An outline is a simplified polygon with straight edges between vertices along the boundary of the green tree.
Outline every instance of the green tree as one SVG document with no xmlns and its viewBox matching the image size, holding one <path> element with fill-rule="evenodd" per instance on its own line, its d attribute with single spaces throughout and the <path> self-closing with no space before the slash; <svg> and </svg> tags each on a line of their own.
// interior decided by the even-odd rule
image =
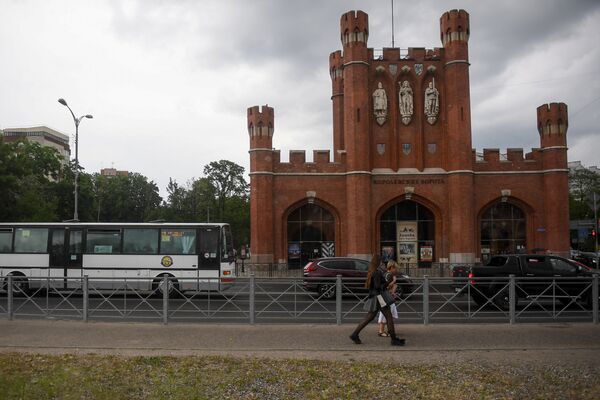
<svg viewBox="0 0 600 400">
<path fill-rule="evenodd" d="M 5 143 L 0 140 L 0 221 L 53 221 L 57 219 L 57 210 L 58 204 L 54 195 L 54 190 L 61 171 L 62 159 L 55 149 L 42 146 L 38 143 L 23 140 L 11 143 Z"/>
<path fill-rule="evenodd" d="M 153 181 L 149 181 L 146 177 L 138 173 L 132 173 L 127 176 L 115 176 L 109 177 L 96 175 L 94 178 L 93 192 L 97 196 L 96 203 L 96 219 L 102 222 L 142 222 L 154 219 L 159 216 L 159 209 L 162 199 L 159 194 L 157 185 Z"/>
<path fill-rule="evenodd" d="M 248 192 L 248 185 L 243 176 L 244 172 L 244 168 L 228 160 L 222 160 L 218 161 L 214 161 L 205 166 L 203 171 L 209 181 L 215 189 L 218 205 L 218 216 L 220 220 L 225 215 L 225 205 L 227 199 L 236 196 L 247 196 Z"/>
<path fill-rule="evenodd" d="M 600 174 L 588 169 L 582 168 L 569 173 L 569 178 L 570 196 L 569 200 L 570 212 L 570 219 L 574 220 L 583 219 L 590 219 L 594 218 L 593 202 L 592 199 L 593 193 L 596 193 L 598 203 L 600 203 Z"/>
<path fill-rule="evenodd" d="M 248 186 L 243 176 L 244 168 L 230 161 L 223 160 L 216 162 L 212 162 L 204 167 L 205 177 L 189 180 L 184 187 L 171 178 L 167 187 L 168 198 L 162 205 L 162 215 L 165 220 L 177 222 L 222 222 L 229 223 L 232 228 L 234 243 L 240 245 L 249 243 L 249 209 Z"/>
</svg>

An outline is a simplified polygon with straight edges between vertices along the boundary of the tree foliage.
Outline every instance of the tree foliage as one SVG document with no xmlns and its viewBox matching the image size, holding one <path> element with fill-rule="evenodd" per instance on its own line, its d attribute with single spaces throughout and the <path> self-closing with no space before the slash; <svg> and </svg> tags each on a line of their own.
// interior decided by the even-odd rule
<svg viewBox="0 0 600 400">
<path fill-rule="evenodd" d="M 231 224 L 235 243 L 240 245 L 249 243 L 249 209 L 248 186 L 244 178 L 244 168 L 230 161 L 221 160 L 207 164 L 203 170 L 205 176 L 191 179 L 183 186 L 171 178 L 166 189 L 168 198 L 164 202 L 155 183 L 139 173 L 131 173 L 126 176 L 104 176 L 86 173 L 81 166 L 79 171 L 78 208 L 80 221 L 119 222 L 144 222 L 160 219 L 171 222 L 225 222 Z M 75 166 L 73 162 L 65 164 L 56 150 L 28 141 L 5 143 L 0 140 L 0 221 L 44 221 L 49 222 L 73 219 Z"/>
<path fill-rule="evenodd" d="M 244 197 L 248 195 L 248 185 L 243 176 L 244 168 L 228 160 L 222 160 L 218 161 L 213 161 L 204 167 L 204 173 L 211 185 L 215 188 L 218 205 L 218 214 L 219 218 L 223 217 L 225 213 L 225 204 L 228 198 L 237 197 Z"/>
<path fill-rule="evenodd" d="M 585 168 L 572 171 L 569 173 L 570 201 L 570 220 L 590 219 L 594 218 L 593 201 L 593 193 L 596 193 L 597 206 L 600 206 L 600 174 Z"/>
<path fill-rule="evenodd" d="M 9 143 L 0 142 L 0 220 L 6 221 L 53 220 L 57 219 L 58 205 L 54 193 L 56 182 L 61 172 L 61 158 L 55 149 L 41 146 L 38 142 L 20 141 Z"/>
</svg>

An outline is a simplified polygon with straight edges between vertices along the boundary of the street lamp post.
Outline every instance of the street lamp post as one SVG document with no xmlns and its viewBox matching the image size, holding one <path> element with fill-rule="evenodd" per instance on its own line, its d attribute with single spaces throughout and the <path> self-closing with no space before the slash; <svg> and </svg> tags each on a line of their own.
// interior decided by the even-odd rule
<svg viewBox="0 0 600 400">
<path fill-rule="evenodd" d="M 58 102 L 68 108 L 73 118 L 75 125 L 76 129 L 75 138 L 75 168 L 74 191 L 74 213 L 73 220 L 78 221 L 78 178 L 79 174 L 78 153 L 78 128 L 81 121 L 85 118 L 93 118 L 93 116 L 89 114 L 80 116 L 78 119 L 75 115 L 64 99 L 60 98 Z"/>
</svg>

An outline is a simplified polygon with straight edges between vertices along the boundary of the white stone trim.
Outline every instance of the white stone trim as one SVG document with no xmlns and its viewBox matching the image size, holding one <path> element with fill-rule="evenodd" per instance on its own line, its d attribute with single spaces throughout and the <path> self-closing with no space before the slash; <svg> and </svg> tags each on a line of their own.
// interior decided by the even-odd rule
<svg viewBox="0 0 600 400">
<path fill-rule="evenodd" d="M 444 172 L 426 172 L 410 173 L 380 172 L 376 173 L 368 171 L 354 171 L 334 173 L 322 172 L 308 173 L 310 172 L 286 172 L 278 173 L 266 171 L 260 171 L 250 172 L 249 175 L 261 175 L 284 176 L 333 176 L 368 175 L 380 177 L 383 176 L 400 176 L 423 175 L 432 175 L 430 176 L 440 175 L 463 174 L 461 173 L 477 175 L 534 175 L 561 172 L 568 173 L 569 169 L 547 169 L 549 170 L 529 171 L 481 171 L 477 172 L 472 170 L 459 170 Z"/>
<path fill-rule="evenodd" d="M 454 60 L 446 63 L 445 66 L 446 67 L 453 64 L 468 64 L 466 65 L 470 66 L 470 62 L 469 64 L 468 60 Z"/>
<path fill-rule="evenodd" d="M 370 66 L 370 64 L 364 61 L 351 61 L 347 63 L 342 64 L 344 65 L 342 66 L 345 67 L 358 64 L 359 65 L 363 65 Z"/>
<path fill-rule="evenodd" d="M 568 150 L 568 147 L 566 146 L 552 146 L 548 147 L 545 147 L 540 149 L 541 151 L 552 150 Z"/>
<path fill-rule="evenodd" d="M 250 149 L 248 152 L 250 153 L 260 151 L 271 151 L 271 152 L 275 150 L 271 148 L 253 148 L 255 149 Z"/>
</svg>

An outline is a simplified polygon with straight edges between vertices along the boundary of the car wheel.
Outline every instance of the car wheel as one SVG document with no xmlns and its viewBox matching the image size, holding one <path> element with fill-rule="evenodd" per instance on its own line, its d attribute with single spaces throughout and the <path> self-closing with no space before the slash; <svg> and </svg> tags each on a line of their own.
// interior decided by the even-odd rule
<svg viewBox="0 0 600 400">
<path fill-rule="evenodd" d="M 472 300 L 480 307 L 484 306 L 486 304 L 487 300 L 487 299 L 485 296 L 478 292 L 472 292 L 471 295 Z"/>
<path fill-rule="evenodd" d="M 335 297 L 335 285 L 331 284 L 322 284 L 318 286 L 318 293 L 320 298 L 329 299 L 331 299 Z"/>
<path fill-rule="evenodd" d="M 510 307 L 509 288 L 504 288 L 499 291 L 498 291 L 495 296 L 493 300 L 493 302 L 499 309 L 503 311 L 507 311 L 511 308 Z M 515 306 L 517 302 L 517 299 L 515 299 Z"/>
</svg>

